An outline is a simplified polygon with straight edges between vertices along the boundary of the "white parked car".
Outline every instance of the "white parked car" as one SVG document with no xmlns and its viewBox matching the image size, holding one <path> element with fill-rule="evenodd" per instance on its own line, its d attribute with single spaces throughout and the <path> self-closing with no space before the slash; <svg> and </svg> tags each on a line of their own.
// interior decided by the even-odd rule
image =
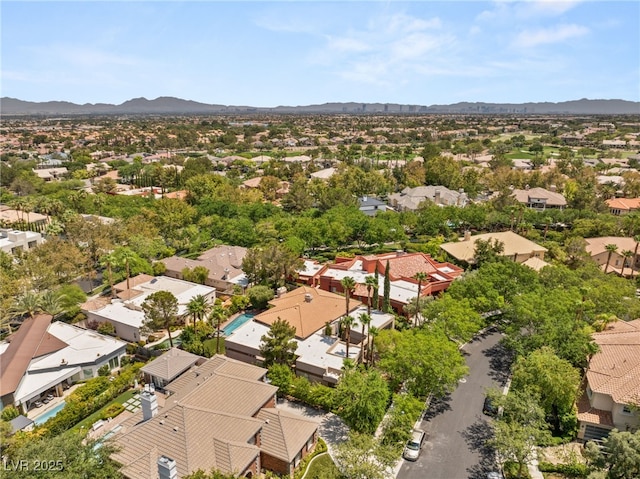
<svg viewBox="0 0 640 479">
<path fill-rule="evenodd" d="M 407 443 L 404 449 L 403 453 L 403 457 L 408 460 L 414 461 L 417 460 L 420 454 L 421 448 L 425 438 L 425 432 L 417 430 L 413 430 L 411 439 Z"/>
</svg>

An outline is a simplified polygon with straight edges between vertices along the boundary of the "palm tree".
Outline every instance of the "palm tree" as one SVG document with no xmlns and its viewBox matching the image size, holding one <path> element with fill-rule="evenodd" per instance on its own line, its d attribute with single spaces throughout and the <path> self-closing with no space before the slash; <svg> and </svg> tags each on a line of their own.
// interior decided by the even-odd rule
<svg viewBox="0 0 640 479">
<path fill-rule="evenodd" d="M 126 282 L 127 290 L 131 289 L 130 288 L 130 284 L 131 270 L 130 271 L 131 262 L 136 259 L 137 255 L 130 249 L 126 247 L 122 247 L 117 249 L 117 257 L 121 263 L 119 264 L 124 264 L 126 273 Z"/>
<path fill-rule="evenodd" d="M 111 297 L 114 298 L 116 297 L 113 280 L 113 268 L 117 267 L 119 263 L 117 257 L 112 253 L 102 256 L 101 264 L 107 268 L 107 274 L 109 282 L 111 294 Z"/>
<path fill-rule="evenodd" d="M 609 324 L 615 322 L 619 320 L 616 315 L 603 313 L 596 316 L 593 326 L 596 332 L 600 332 L 605 330 Z"/>
<path fill-rule="evenodd" d="M 216 330 L 216 354 L 219 354 L 220 347 L 219 346 L 220 344 L 221 326 L 227 317 L 226 310 L 221 306 L 214 306 L 211 310 L 209 315 L 209 319 L 212 325 Z"/>
<path fill-rule="evenodd" d="M 65 310 L 65 309 L 62 303 L 62 299 L 67 296 L 58 294 L 51 290 L 47 290 L 39 296 L 39 304 L 42 311 L 50 315 L 54 318 Z"/>
<path fill-rule="evenodd" d="M 628 259 L 632 257 L 634 253 L 630 250 L 623 250 L 621 254 L 623 257 L 623 263 L 621 272 L 621 276 L 624 277 L 624 270 L 628 262 Z"/>
<path fill-rule="evenodd" d="M 369 315 L 371 314 L 372 304 L 372 290 L 377 289 L 378 287 L 378 281 L 375 276 L 367 276 L 365 280 L 367 291 L 368 296 L 367 313 Z"/>
<path fill-rule="evenodd" d="M 640 235 L 637 235 L 633 237 L 633 238 L 636 244 L 635 245 L 634 253 L 633 257 L 632 266 L 632 277 L 633 275 L 633 266 L 637 263 L 637 259 L 638 249 L 640 245 Z"/>
<path fill-rule="evenodd" d="M 544 240 L 546 241 L 547 236 L 550 225 L 552 223 L 553 219 L 553 218 L 549 216 L 545 216 L 544 220 L 545 222 L 544 236 L 543 239 Z"/>
<path fill-rule="evenodd" d="M 40 303 L 38 295 L 30 291 L 27 291 L 22 295 L 17 298 L 13 306 L 12 311 L 17 315 L 22 316 L 26 316 L 31 319 L 36 314 L 41 311 Z"/>
<path fill-rule="evenodd" d="M 346 358 L 349 358 L 349 354 L 350 338 L 351 329 L 356 319 L 349 315 L 345 315 L 340 321 L 343 329 L 344 337 L 346 344 Z"/>
<path fill-rule="evenodd" d="M 356 285 L 355 280 L 351 277 L 347 276 L 341 280 L 341 284 L 344 290 L 346 301 L 346 310 L 345 314 L 348 315 L 350 310 L 349 309 L 350 297 Z"/>
<path fill-rule="evenodd" d="M 606 246 L 605 244 L 605 249 L 608 253 L 606 264 L 604 271 L 605 275 L 606 274 L 609 266 L 612 254 L 617 251 L 618 247 L 617 245 L 613 244 L 607 244 Z"/>
<path fill-rule="evenodd" d="M 188 302 L 186 307 L 188 313 L 192 316 L 194 331 L 194 335 L 197 339 L 197 322 L 200 320 L 208 313 L 210 306 L 206 298 L 200 294 L 195 296 Z"/>
<path fill-rule="evenodd" d="M 362 313 L 359 316 L 359 320 L 362 326 L 362 330 L 361 334 L 363 338 L 362 342 L 363 346 L 363 354 L 362 352 L 363 361 L 366 361 L 367 357 L 366 351 L 365 347 L 368 347 L 368 331 L 365 342 L 365 326 L 369 329 L 372 319 L 370 314 Z"/>
<path fill-rule="evenodd" d="M 368 331 L 369 337 L 370 335 L 369 348 L 369 362 L 372 367 L 374 364 L 374 345 L 375 339 L 379 334 L 379 330 L 376 326 L 371 326 Z"/>
<path fill-rule="evenodd" d="M 421 313 L 420 306 L 421 293 L 422 285 L 425 280 L 428 280 L 429 276 L 424 272 L 418 272 L 412 277 L 418 281 L 418 292 L 416 300 L 416 305 L 415 326 L 419 325 L 418 324 L 418 319 Z"/>
</svg>

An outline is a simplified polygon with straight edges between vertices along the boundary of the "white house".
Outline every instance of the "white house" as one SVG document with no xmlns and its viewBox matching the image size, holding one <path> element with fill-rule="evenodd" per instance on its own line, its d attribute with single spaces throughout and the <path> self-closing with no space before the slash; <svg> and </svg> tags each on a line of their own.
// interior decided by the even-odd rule
<svg viewBox="0 0 640 479">
<path fill-rule="evenodd" d="M 143 335 L 141 331 L 145 322 L 145 314 L 142 309 L 142 305 L 148 296 L 158 291 L 169 291 L 178 299 L 178 316 L 186 315 L 186 306 L 192 298 L 198 295 L 202 295 L 212 304 L 215 300 L 215 288 L 165 276 L 153 277 L 140 275 L 143 281 L 137 281 L 135 277 L 130 280 L 130 289 L 124 289 L 117 294 L 117 298 L 112 300 L 106 304 L 85 303 L 81 308 L 86 315 L 88 324 L 109 322 L 114 326 L 116 336 L 125 340 L 136 342 L 141 340 Z"/>
<path fill-rule="evenodd" d="M 338 323 L 345 313 L 345 301 L 343 296 L 318 289 L 303 286 L 271 301 L 273 307 L 240 326 L 225 340 L 226 356 L 258 365 L 263 359 L 260 354 L 261 338 L 267 334 L 272 323 L 278 319 L 284 320 L 296 328 L 295 340 L 298 344 L 296 351 L 296 373 L 313 381 L 328 384 L 334 384 L 338 381 L 346 354 L 346 342 L 337 337 Z M 367 312 L 367 308 L 356 300 L 351 300 L 350 315 L 356 320 L 351 329 L 349 352 L 349 358 L 357 362 L 362 356 L 367 343 L 367 326 L 362 337 L 362 326 L 359 322 L 360 315 Z M 371 326 L 381 329 L 392 327 L 394 315 L 371 310 Z M 327 322 L 330 326 L 330 334 L 324 334 Z"/>
<path fill-rule="evenodd" d="M 23 322 L 18 331 L 0 343 L 0 394 L 3 408 L 13 404 L 25 413 L 38 401 L 47 395 L 61 396 L 65 388 L 78 381 L 96 377 L 101 366 L 108 365 L 110 369 L 118 368 L 126 349 L 126 343 L 98 333 L 61 322 L 51 322 L 52 315 L 40 314 Z"/>
<path fill-rule="evenodd" d="M 13 254 L 20 250 L 25 251 L 30 249 L 44 242 L 44 239 L 40 233 L 31 231 L 24 231 L 12 229 L 0 229 L 0 250 L 6 253 Z"/>
</svg>

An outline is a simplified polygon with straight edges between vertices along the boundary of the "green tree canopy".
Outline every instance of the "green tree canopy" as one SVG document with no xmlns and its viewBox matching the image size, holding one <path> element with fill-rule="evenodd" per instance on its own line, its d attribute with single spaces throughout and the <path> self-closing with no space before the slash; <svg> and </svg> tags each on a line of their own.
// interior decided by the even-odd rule
<svg viewBox="0 0 640 479">
<path fill-rule="evenodd" d="M 266 368 L 274 364 L 284 364 L 292 366 L 295 361 L 295 354 L 298 344 L 295 340 L 296 329 L 283 319 L 279 318 L 273 322 L 267 334 L 261 337 L 260 352 L 264 359 L 264 364 Z"/>
<path fill-rule="evenodd" d="M 167 329 L 171 347 L 173 347 L 173 343 L 171 335 L 171 328 L 177 323 L 178 317 L 178 300 L 171 292 L 161 290 L 153 293 L 147 297 L 141 306 L 145 314 L 146 321 L 144 326 L 152 330 Z"/>
<path fill-rule="evenodd" d="M 381 358 L 378 366 L 388 374 L 391 379 L 394 388 L 404 383 L 410 393 L 417 397 L 424 398 L 431 393 L 436 397 L 441 397 L 455 388 L 458 382 L 467 372 L 468 368 L 456 345 L 451 341 L 440 331 L 431 331 L 418 328 L 400 332 L 388 330 L 381 331 L 378 346 Z"/>
<path fill-rule="evenodd" d="M 345 370 L 337 386 L 334 397 L 337 412 L 353 430 L 366 433 L 373 434 L 384 416 L 390 397 L 389 387 L 378 371 L 372 369 L 364 370 L 357 368 Z"/>
</svg>

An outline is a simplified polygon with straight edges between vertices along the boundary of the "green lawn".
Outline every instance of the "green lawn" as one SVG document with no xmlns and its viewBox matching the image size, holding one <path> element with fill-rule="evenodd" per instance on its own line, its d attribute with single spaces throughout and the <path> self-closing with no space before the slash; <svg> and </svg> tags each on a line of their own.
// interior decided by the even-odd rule
<svg viewBox="0 0 640 479">
<path fill-rule="evenodd" d="M 111 405 L 116 403 L 120 404 L 124 404 L 128 400 L 140 391 L 132 389 L 123 393 L 107 404 L 102 408 L 89 416 L 74 426 L 71 430 L 77 431 L 82 428 L 86 431 L 97 421 L 101 419 L 104 409 Z"/>
<path fill-rule="evenodd" d="M 317 479 L 321 478 L 326 479 L 338 479 L 342 478 L 339 471 L 332 460 L 329 454 L 324 454 L 314 459 L 307 471 L 305 479 Z"/>
</svg>

